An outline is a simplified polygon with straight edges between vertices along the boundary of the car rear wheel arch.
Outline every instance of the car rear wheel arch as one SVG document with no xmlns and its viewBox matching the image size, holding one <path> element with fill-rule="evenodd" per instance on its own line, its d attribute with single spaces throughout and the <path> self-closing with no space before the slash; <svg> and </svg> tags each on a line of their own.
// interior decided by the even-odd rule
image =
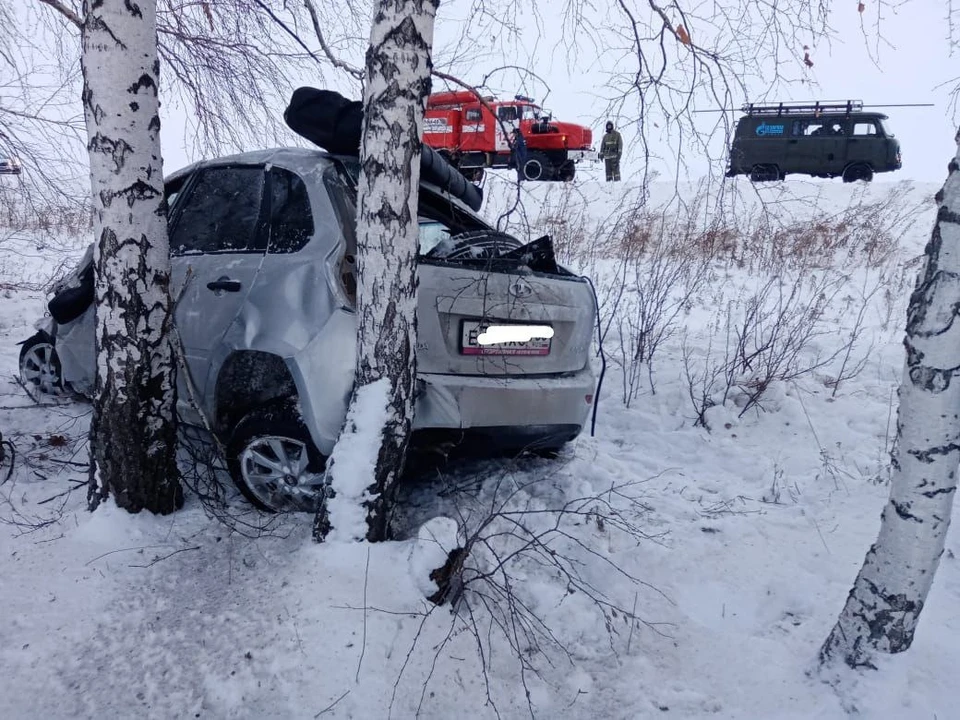
<svg viewBox="0 0 960 720">
<path fill-rule="evenodd" d="M 239 421 L 253 409 L 258 407 L 297 396 L 297 389 L 295 381 L 284 359 L 276 354 L 260 351 L 245 350 L 235 352 L 226 359 L 217 376 L 215 398 L 216 428 L 225 436 L 229 436 Z"/>
</svg>

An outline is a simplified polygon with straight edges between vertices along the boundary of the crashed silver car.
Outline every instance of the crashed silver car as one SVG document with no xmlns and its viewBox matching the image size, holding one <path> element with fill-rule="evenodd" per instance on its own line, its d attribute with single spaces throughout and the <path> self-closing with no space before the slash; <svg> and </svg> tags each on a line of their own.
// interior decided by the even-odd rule
<svg viewBox="0 0 960 720">
<path fill-rule="evenodd" d="M 313 509 L 322 493 L 323 465 L 340 432 L 353 384 L 356 328 L 356 158 L 342 158 L 317 150 L 279 148 L 197 163 L 170 176 L 167 184 L 176 318 L 196 403 L 228 449 L 230 470 L 239 488 L 251 502 L 267 510 Z M 558 448 L 579 434 L 592 407 L 595 380 L 589 359 L 597 305 L 588 282 L 556 265 L 547 237 L 527 244 L 492 229 L 463 202 L 439 187 L 423 182 L 420 193 L 420 224 L 418 376 L 414 429 L 449 432 L 462 442 L 506 448 Z M 58 288 L 37 334 L 23 343 L 19 364 L 23 383 L 49 392 L 65 385 L 80 393 L 90 394 L 95 369 L 92 288 L 91 251 L 80 265 Z M 181 371 L 179 414 L 184 423 L 202 425 Z"/>
</svg>

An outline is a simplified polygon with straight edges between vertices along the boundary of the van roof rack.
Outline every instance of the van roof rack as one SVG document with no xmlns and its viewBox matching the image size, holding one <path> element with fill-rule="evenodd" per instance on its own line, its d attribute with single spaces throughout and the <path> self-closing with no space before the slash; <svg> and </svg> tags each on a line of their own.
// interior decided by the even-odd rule
<svg viewBox="0 0 960 720">
<path fill-rule="evenodd" d="M 847 100 L 845 101 L 766 103 L 746 103 L 740 109 L 749 115 L 779 116 L 799 114 L 848 114 L 861 111 L 864 103 L 860 100 Z"/>
</svg>

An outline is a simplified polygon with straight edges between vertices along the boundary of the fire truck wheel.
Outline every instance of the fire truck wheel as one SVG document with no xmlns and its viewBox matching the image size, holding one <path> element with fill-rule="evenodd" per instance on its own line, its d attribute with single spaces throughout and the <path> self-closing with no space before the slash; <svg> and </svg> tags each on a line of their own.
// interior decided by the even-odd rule
<svg viewBox="0 0 960 720">
<path fill-rule="evenodd" d="M 548 158 L 544 154 L 537 152 L 532 152 L 524 165 L 524 177 L 530 181 L 551 180 L 553 173 L 553 168 Z"/>
<path fill-rule="evenodd" d="M 564 182 L 568 182 L 574 179 L 576 171 L 576 167 L 574 162 L 570 160 L 566 160 L 558 169 L 558 179 Z"/>
</svg>

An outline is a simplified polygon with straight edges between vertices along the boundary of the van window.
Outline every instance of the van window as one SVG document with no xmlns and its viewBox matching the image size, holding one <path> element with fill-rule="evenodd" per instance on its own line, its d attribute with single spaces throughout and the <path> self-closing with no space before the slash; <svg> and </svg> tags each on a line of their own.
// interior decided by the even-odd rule
<svg viewBox="0 0 960 720">
<path fill-rule="evenodd" d="M 792 135 L 797 136 L 822 137 L 831 137 L 842 136 L 845 134 L 844 125 L 841 121 L 817 119 L 815 120 L 797 120 L 793 122 L 792 129 Z"/>
<path fill-rule="evenodd" d="M 854 130 L 853 134 L 859 136 L 874 136 L 878 135 L 878 131 L 874 122 L 870 121 L 871 122 L 858 122 L 854 124 Z"/>
</svg>

